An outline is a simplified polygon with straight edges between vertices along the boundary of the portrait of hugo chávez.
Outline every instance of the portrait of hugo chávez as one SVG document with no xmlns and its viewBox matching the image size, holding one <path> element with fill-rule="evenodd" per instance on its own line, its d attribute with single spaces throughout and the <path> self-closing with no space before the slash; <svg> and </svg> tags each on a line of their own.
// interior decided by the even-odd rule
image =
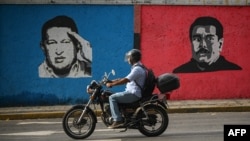
<svg viewBox="0 0 250 141">
<path fill-rule="evenodd" d="M 188 73 L 205 72 L 209 72 L 223 70 L 241 70 L 242 68 L 236 64 L 233 63 L 227 60 L 226 59 L 225 57 L 220 54 L 222 51 L 224 38 L 223 37 L 223 28 L 222 24 L 215 18 L 206 16 L 204 17 L 198 17 L 191 25 L 189 32 L 189 36 L 192 46 L 192 57 L 190 61 L 178 67 L 173 70 L 174 73 Z"/>
<path fill-rule="evenodd" d="M 40 44 L 40 46 L 45 56 L 45 59 L 39 67 L 39 77 L 44 78 L 69 78 L 90 77 L 91 75 L 92 53 L 92 49 L 89 42 L 82 37 L 78 34 L 78 30 L 76 24 L 73 19 L 69 17 L 64 15 L 60 15 L 53 18 L 44 23 L 42 27 L 42 38 Z"/>
</svg>

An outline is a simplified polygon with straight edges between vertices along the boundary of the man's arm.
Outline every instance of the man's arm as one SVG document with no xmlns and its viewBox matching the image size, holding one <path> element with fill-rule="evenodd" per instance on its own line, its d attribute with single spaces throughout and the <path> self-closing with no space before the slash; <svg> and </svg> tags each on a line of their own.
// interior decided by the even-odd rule
<svg viewBox="0 0 250 141">
<path fill-rule="evenodd" d="M 112 82 L 110 82 L 106 83 L 107 88 L 108 87 L 112 87 L 112 86 L 125 84 L 129 82 L 130 82 L 130 80 L 126 78 L 122 78 L 120 79 L 112 80 Z"/>
</svg>

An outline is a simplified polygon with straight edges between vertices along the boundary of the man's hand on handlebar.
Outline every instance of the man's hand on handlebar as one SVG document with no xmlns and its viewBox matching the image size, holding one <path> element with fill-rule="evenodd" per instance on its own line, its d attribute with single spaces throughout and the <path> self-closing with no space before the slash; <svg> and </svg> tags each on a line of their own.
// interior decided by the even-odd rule
<svg viewBox="0 0 250 141">
<path fill-rule="evenodd" d="M 106 84 L 106 87 L 111 88 L 112 86 L 112 81 L 108 81 Z"/>
<path fill-rule="evenodd" d="M 124 84 L 128 82 L 129 82 L 131 81 L 126 78 L 119 78 L 111 81 L 107 81 L 106 84 L 106 86 L 110 88 L 110 87 L 118 85 Z"/>
</svg>

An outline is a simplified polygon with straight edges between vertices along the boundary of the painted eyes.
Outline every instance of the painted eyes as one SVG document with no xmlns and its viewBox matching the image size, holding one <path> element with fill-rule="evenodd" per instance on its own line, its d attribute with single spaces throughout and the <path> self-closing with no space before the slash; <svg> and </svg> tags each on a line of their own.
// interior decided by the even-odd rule
<svg viewBox="0 0 250 141">
<path fill-rule="evenodd" d="M 47 40 L 46 43 L 47 44 L 49 45 L 58 44 L 58 41 L 54 40 Z M 72 42 L 72 40 L 68 39 L 62 39 L 64 40 L 60 41 L 60 43 L 67 44 Z"/>
<path fill-rule="evenodd" d="M 202 37 L 198 35 L 199 36 L 195 35 L 194 35 L 192 39 L 193 41 L 202 42 L 202 40 L 209 41 L 213 41 L 214 40 L 214 36 L 212 35 L 208 35 L 204 37 Z"/>
</svg>

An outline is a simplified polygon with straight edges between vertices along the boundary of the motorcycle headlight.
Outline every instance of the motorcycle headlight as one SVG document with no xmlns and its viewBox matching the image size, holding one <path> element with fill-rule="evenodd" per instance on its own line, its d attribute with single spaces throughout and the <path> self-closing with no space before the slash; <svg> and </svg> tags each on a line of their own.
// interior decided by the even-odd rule
<svg viewBox="0 0 250 141">
<path fill-rule="evenodd" d="M 92 80 L 90 84 L 90 87 L 93 89 L 97 87 L 98 85 L 96 81 L 94 80 Z"/>
<path fill-rule="evenodd" d="M 94 90 L 94 89 L 91 88 L 89 84 L 86 89 L 87 93 L 89 94 L 93 94 Z"/>
<path fill-rule="evenodd" d="M 92 94 L 93 94 L 95 88 L 97 88 L 98 84 L 94 79 L 93 81 L 91 81 L 90 85 L 87 86 L 87 93 Z"/>
</svg>

